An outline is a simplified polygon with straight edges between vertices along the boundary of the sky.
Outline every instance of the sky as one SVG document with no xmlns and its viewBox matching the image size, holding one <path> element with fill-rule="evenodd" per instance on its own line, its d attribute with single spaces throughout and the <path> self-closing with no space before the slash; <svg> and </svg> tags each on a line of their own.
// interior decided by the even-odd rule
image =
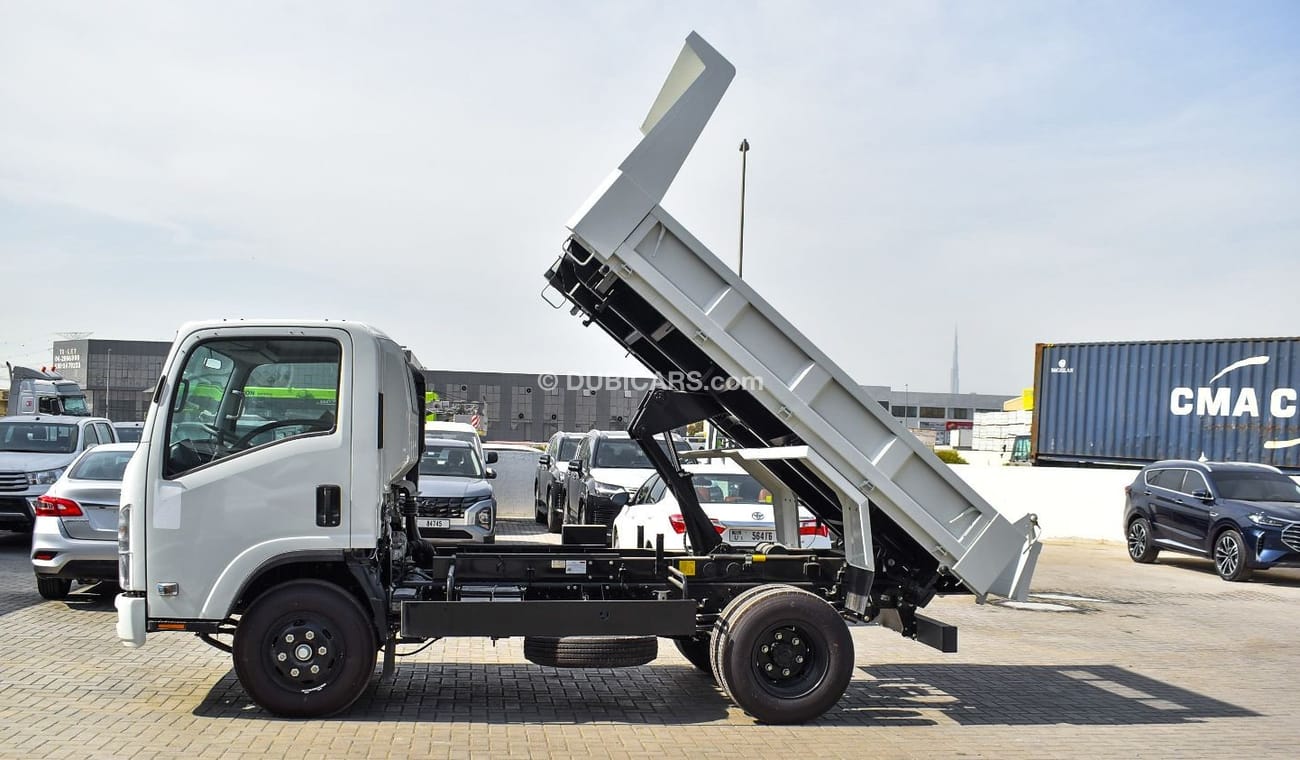
<svg viewBox="0 0 1300 760">
<path fill-rule="evenodd" d="M 1034 343 L 1296 335 L 1300 234 L 1300 7 L 1292 2 L 949 2 L 25 3 L 1 1 L 0 15 L 0 360 L 43 365 L 59 333 L 91 331 L 91 338 L 170 340 L 181 322 L 210 318 L 324 318 L 368 321 L 406 345 L 431 369 L 644 375 L 610 338 L 541 300 L 542 277 L 566 237 L 565 221 L 639 140 L 639 126 L 689 31 L 697 31 L 736 66 L 737 77 L 662 205 L 725 261 L 737 252 L 741 138 L 748 139 L 745 280 L 860 383 L 947 392 L 954 330 L 960 331 L 962 392 L 1013 394 L 1032 383 Z"/>
</svg>

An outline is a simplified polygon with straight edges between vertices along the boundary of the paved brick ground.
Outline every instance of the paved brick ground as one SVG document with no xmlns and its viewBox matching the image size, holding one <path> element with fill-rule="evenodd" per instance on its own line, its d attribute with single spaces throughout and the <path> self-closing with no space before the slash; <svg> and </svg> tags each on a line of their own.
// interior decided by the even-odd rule
<svg viewBox="0 0 1300 760">
<path fill-rule="evenodd" d="M 251 704 L 234 678 L 227 656 L 184 634 L 155 634 L 141 651 L 124 649 L 114 641 L 111 600 L 83 590 L 66 602 L 42 602 L 26 565 L 26 538 L 0 532 L 0 757 L 150 758 L 359 757 L 396 758 L 578 756 L 621 758 L 675 757 L 704 752 L 775 757 L 1290 757 L 1300 709 L 1291 687 L 1300 672 L 1295 636 L 1300 620 L 1300 573 L 1275 572 L 1243 585 L 1221 583 L 1204 562 L 1174 558 L 1153 566 L 1134 566 L 1117 545 L 1053 544 L 1045 550 L 1035 585 L 1040 600 L 1069 608 L 1054 612 L 974 605 L 968 597 L 939 600 L 929 608 L 932 615 L 961 626 L 961 653 L 947 656 L 873 626 L 853 629 L 858 670 L 840 706 L 815 724 L 795 727 L 759 726 L 722 698 L 710 680 L 689 666 L 666 641 L 656 664 L 628 670 L 563 671 L 527 664 L 519 641 L 450 640 L 401 662 L 393 682 L 376 682 L 348 715 L 327 721 L 287 721 L 269 717 Z M 531 523 L 507 524 L 508 534 L 536 534 Z"/>
</svg>

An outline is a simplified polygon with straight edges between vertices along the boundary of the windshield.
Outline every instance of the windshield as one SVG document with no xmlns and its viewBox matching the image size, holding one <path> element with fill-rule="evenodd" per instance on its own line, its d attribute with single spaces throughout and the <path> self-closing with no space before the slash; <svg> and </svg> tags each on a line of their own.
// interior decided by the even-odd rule
<svg viewBox="0 0 1300 760">
<path fill-rule="evenodd" d="M 654 467 L 637 442 L 630 439 L 613 439 L 607 438 L 598 440 L 595 446 L 592 467 L 604 468 L 651 469 Z M 674 448 L 678 451 L 691 451 L 689 442 L 674 440 Z M 657 443 L 663 448 L 665 444 L 657 439 Z"/>
<path fill-rule="evenodd" d="M 65 414 L 76 416 L 89 416 L 90 412 L 87 406 L 86 401 L 84 396 L 64 396 L 61 399 L 63 409 Z"/>
<path fill-rule="evenodd" d="M 692 479 L 698 501 L 703 504 L 742 503 L 758 504 L 771 502 L 771 495 L 765 491 L 755 478 L 746 474 L 712 474 L 694 473 Z"/>
<path fill-rule="evenodd" d="M 127 465 L 135 451 L 109 451 L 93 450 L 79 460 L 67 477 L 75 479 L 107 481 L 121 481 Z"/>
<path fill-rule="evenodd" d="M 78 433 L 76 425 L 35 422 L 0 422 L 0 451 L 51 453 L 71 453 L 77 450 Z"/>
<path fill-rule="evenodd" d="M 444 439 L 462 441 L 473 444 L 479 440 L 477 434 L 467 431 L 434 429 L 426 430 L 426 439 Z"/>
<path fill-rule="evenodd" d="M 1266 471 L 1231 471 L 1213 473 L 1214 481 L 1222 498 L 1247 501 L 1300 502 L 1300 486 L 1286 476 Z"/>
<path fill-rule="evenodd" d="M 573 438 L 562 438 L 559 447 L 556 459 L 562 461 L 568 461 L 573 459 L 582 437 L 575 437 Z"/>
<path fill-rule="evenodd" d="M 447 444 L 443 445 L 426 445 L 426 450 L 421 459 L 418 474 L 439 477 L 458 477 L 483 478 L 484 472 L 476 452 L 472 447 L 459 444 Z"/>
</svg>

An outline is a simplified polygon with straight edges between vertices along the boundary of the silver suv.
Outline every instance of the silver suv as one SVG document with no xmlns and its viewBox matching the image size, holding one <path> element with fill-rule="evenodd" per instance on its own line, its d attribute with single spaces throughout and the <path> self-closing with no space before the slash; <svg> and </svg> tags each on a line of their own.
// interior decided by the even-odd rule
<svg viewBox="0 0 1300 760">
<path fill-rule="evenodd" d="M 104 418 L 52 415 L 18 415 L 0 418 L 0 528 L 23 532 L 30 531 L 33 526 L 37 501 L 81 453 L 103 443 L 116 443 L 118 439 L 110 421 Z"/>
</svg>

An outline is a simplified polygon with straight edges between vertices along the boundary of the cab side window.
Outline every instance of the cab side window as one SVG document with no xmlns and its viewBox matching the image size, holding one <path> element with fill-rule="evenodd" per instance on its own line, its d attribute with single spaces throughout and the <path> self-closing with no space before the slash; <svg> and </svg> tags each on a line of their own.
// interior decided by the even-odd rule
<svg viewBox="0 0 1300 760">
<path fill-rule="evenodd" d="M 275 337 L 263 338 L 216 339 L 199 344 L 190 352 L 171 392 L 165 477 L 175 477 L 216 461 L 254 449 L 305 436 L 333 434 L 337 429 L 338 395 L 342 350 L 337 340 Z"/>
<path fill-rule="evenodd" d="M 99 439 L 101 443 L 110 443 L 114 441 L 114 435 L 110 425 L 107 423 L 97 422 L 99 423 L 94 423 Z"/>
<path fill-rule="evenodd" d="M 95 424 L 84 425 L 83 432 L 84 449 L 89 449 L 95 447 L 101 442 L 95 429 Z"/>
</svg>

